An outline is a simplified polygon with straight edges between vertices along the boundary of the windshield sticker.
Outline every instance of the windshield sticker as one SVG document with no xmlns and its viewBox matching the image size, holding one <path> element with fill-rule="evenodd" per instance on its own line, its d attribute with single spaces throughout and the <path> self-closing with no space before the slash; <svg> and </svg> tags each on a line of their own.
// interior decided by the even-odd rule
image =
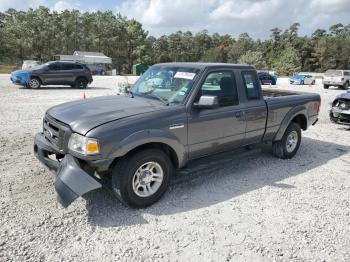
<svg viewBox="0 0 350 262">
<path fill-rule="evenodd" d="M 189 89 L 185 86 L 183 86 L 180 90 L 180 91 L 185 92 Z"/>
<path fill-rule="evenodd" d="M 194 78 L 196 74 L 195 73 L 185 72 L 177 72 L 174 77 L 175 78 L 181 78 L 186 79 L 193 80 L 193 78 Z"/>
</svg>

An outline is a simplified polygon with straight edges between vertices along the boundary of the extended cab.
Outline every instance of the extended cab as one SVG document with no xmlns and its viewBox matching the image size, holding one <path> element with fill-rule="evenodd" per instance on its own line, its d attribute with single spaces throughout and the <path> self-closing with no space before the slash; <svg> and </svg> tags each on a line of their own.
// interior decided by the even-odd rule
<svg viewBox="0 0 350 262">
<path fill-rule="evenodd" d="M 46 112 L 43 122 L 43 131 L 35 136 L 34 151 L 38 159 L 57 174 L 55 186 L 60 204 L 66 207 L 77 197 L 102 186 L 101 178 L 105 177 L 116 195 L 123 202 L 134 207 L 145 207 L 157 201 L 167 189 L 174 169 L 183 168 L 188 161 L 208 155 L 248 145 L 271 142 L 274 156 L 284 159 L 292 158 L 296 153 L 301 141 L 301 132 L 317 122 L 320 103 L 319 94 L 300 93 L 276 90 L 262 90 L 255 68 L 245 65 L 192 63 L 170 63 L 154 65 L 146 71 L 135 84 L 127 96 L 106 96 L 70 102 L 52 107 Z"/>
</svg>

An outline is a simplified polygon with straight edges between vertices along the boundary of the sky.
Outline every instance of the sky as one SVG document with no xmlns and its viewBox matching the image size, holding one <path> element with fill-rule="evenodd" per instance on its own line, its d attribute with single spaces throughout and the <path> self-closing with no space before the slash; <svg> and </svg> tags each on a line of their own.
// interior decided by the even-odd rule
<svg viewBox="0 0 350 262">
<path fill-rule="evenodd" d="M 0 0 L 0 11 L 4 11 L 10 8 L 25 10 L 31 7 L 35 8 L 41 4 L 57 11 L 61 11 L 65 9 L 78 9 L 83 12 L 103 11 L 112 10 L 115 14 L 120 13 L 125 16 L 138 20 L 151 35 L 158 36 L 175 32 L 179 30 L 196 32 L 206 29 L 211 33 L 229 34 L 237 37 L 240 33 L 247 32 L 251 37 L 264 39 L 270 37 L 270 29 L 277 27 L 285 30 L 291 24 L 298 21 L 301 25 L 300 30 L 300 35 L 309 35 L 319 28 L 327 29 L 332 25 L 337 23 L 350 24 L 350 0 L 115 0 L 18 0 Z"/>
</svg>

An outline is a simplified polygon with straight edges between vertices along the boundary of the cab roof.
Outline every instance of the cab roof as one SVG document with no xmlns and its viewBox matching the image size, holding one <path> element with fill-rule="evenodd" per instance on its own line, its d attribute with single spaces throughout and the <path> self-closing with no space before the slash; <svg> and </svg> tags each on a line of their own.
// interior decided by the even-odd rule
<svg viewBox="0 0 350 262">
<path fill-rule="evenodd" d="M 155 66 L 171 66 L 184 67 L 201 69 L 201 70 L 209 68 L 224 68 L 243 69 L 254 69 L 255 71 L 255 67 L 248 65 L 239 64 L 219 63 L 207 63 L 197 62 L 199 63 L 191 62 L 172 62 L 170 63 L 163 63 L 153 65 Z"/>
</svg>

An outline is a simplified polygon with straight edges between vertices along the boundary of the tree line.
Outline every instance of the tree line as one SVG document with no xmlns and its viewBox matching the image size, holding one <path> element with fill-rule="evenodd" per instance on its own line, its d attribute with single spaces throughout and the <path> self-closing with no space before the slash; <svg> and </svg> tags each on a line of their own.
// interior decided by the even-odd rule
<svg viewBox="0 0 350 262">
<path fill-rule="evenodd" d="M 30 9 L 26 11 L 18 11 L 12 8 L 0 14 L 0 63 L 7 64 L 20 63 L 24 60 L 29 59 L 48 61 L 58 54 L 72 54 L 75 50 L 101 52 L 112 58 L 114 68 L 121 72 L 130 72 L 132 65 L 136 63 L 142 63 L 151 64 L 174 61 L 181 62 L 193 62 L 197 61 L 212 62 L 245 63 L 255 65 L 257 69 L 276 71 L 279 75 L 286 75 L 301 71 L 322 72 L 331 68 L 339 68 L 346 69 L 350 68 L 350 24 L 346 26 L 340 23 L 333 25 L 328 29 L 318 29 L 310 36 L 302 36 L 298 34 L 300 23 L 293 23 L 288 29 L 273 28 L 269 37 L 263 40 L 251 38 L 248 33 L 241 33 L 237 39 L 228 34 L 222 35 L 217 33 L 211 34 L 204 30 L 194 34 L 189 31 L 184 32 L 180 31 L 155 38 L 142 28 L 142 24 L 137 21 L 112 12 L 88 12 L 82 13 L 76 10 L 57 12 L 42 6 L 36 9 Z"/>
</svg>

